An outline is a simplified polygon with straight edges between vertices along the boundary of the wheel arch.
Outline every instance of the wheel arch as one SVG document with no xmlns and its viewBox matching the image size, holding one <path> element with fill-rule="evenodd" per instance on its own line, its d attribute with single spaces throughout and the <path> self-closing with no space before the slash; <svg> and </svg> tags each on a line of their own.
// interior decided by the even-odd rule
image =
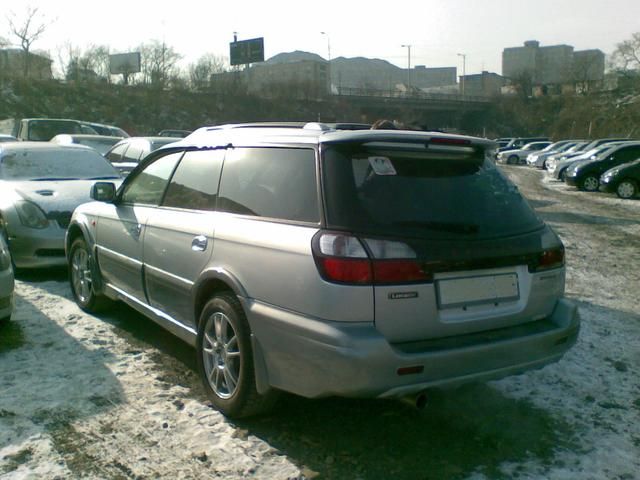
<svg viewBox="0 0 640 480">
<path fill-rule="evenodd" d="M 97 261 L 96 255 L 95 238 L 84 222 L 74 222 L 69 225 L 65 238 L 65 251 L 68 263 L 70 260 L 71 247 L 78 238 L 83 238 L 90 253 L 89 260 L 93 280 L 92 285 L 94 292 L 99 293 L 103 291 L 103 285 L 102 276 Z"/>
<path fill-rule="evenodd" d="M 204 271 L 195 283 L 192 293 L 193 317 L 197 329 L 201 312 L 208 300 L 216 294 L 222 292 L 230 292 L 242 298 L 248 298 L 247 293 L 237 278 L 229 272 L 220 268 L 215 268 Z"/>
<path fill-rule="evenodd" d="M 192 296 L 194 323 L 197 331 L 200 327 L 200 316 L 208 300 L 217 294 L 224 292 L 233 294 L 239 297 L 240 307 L 245 309 L 248 296 L 246 291 L 240 282 L 232 273 L 220 268 L 214 268 L 205 271 L 195 283 Z M 266 394 L 272 390 L 268 379 L 269 378 L 268 371 L 262 347 L 256 336 L 252 333 L 251 336 L 251 341 L 253 352 L 253 362 L 257 391 L 261 394 Z"/>
</svg>

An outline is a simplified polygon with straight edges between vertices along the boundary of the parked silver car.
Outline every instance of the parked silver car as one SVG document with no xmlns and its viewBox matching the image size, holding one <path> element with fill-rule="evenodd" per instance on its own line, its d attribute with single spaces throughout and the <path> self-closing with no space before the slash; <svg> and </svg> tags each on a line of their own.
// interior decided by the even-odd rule
<svg viewBox="0 0 640 480">
<path fill-rule="evenodd" d="M 22 268 L 65 265 L 64 244 L 65 231 L 75 207 L 89 200 L 89 189 L 97 179 L 119 180 L 118 172 L 98 153 L 89 147 L 56 145 L 49 142 L 17 142 L 0 144 L 0 232 L 8 242 L 15 267 Z"/>
<path fill-rule="evenodd" d="M 549 145 L 543 149 L 537 152 L 533 152 L 527 155 L 526 161 L 527 165 L 539 168 L 546 169 L 546 162 L 552 155 L 568 151 L 576 146 L 580 146 L 586 142 L 575 140 L 564 140 Z"/>
<path fill-rule="evenodd" d="M 436 133 L 389 130 L 334 131 L 316 123 L 305 128 L 255 128 L 245 125 L 199 129 L 186 139 L 153 152 L 119 187 L 109 182 L 97 182 L 91 194 L 96 201 L 76 208 L 67 232 L 66 247 L 73 296 L 80 307 L 91 312 L 113 299 L 122 300 L 196 347 L 198 367 L 206 389 L 216 407 L 229 416 L 251 415 L 267 407 L 278 389 L 311 398 L 333 395 L 381 398 L 411 396 L 420 404 L 427 388 L 502 377 L 557 361 L 575 343 L 580 325 L 576 307 L 563 297 L 565 280 L 564 249 L 559 237 L 542 221 L 492 161 L 493 141 Z"/>
<path fill-rule="evenodd" d="M 552 143 L 548 141 L 538 141 L 529 143 L 518 149 L 508 150 L 497 153 L 497 160 L 499 163 L 514 164 L 522 164 L 526 162 L 527 156 L 533 152 L 541 151 Z"/>
<path fill-rule="evenodd" d="M 6 322 L 10 319 L 13 312 L 14 304 L 14 273 L 12 265 L 10 253 L 4 237 L 0 234 L 0 324 Z"/>
</svg>

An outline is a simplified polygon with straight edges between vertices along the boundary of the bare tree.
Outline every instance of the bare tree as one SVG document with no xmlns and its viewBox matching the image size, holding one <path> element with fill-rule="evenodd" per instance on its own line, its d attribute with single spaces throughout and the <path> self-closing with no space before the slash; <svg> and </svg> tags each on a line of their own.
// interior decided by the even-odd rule
<svg viewBox="0 0 640 480">
<path fill-rule="evenodd" d="M 7 17 L 11 34 L 17 38 L 24 55 L 24 77 L 28 77 L 30 69 L 30 54 L 33 43 L 45 32 L 48 25 L 45 21 L 39 18 L 38 12 L 38 8 L 27 7 L 24 19 L 22 20 L 18 19 L 14 13 L 9 14 Z"/>
<path fill-rule="evenodd" d="M 631 39 L 618 43 L 612 55 L 611 60 L 612 65 L 619 71 L 624 72 L 635 70 L 640 70 L 640 31 L 633 34 Z"/>
<path fill-rule="evenodd" d="M 224 72 L 226 63 L 223 58 L 215 55 L 211 53 L 207 53 L 199 58 L 197 62 L 189 65 L 189 78 L 191 87 L 197 90 L 202 90 L 210 86 L 212 75 L 219 73 Z"/>
<path fill-rule="evenodd" d="M 73 78 L 73 66 L 77 64 L 77 61 L 81 53 L 79 47 L 75 46 L 69 42 L 66 42 L 62 45 L 57 46 L 57 62 L 58 70 L 56 75 L 58 75 L 68 80 Z"/>
<path fill-rule="evenodd" d="M 164 88 L 169 85 L 169 80 L 176 75 L 177 61 L 183 57 L 171 47 L 157 40 L 152 40 L 151 42 L 138 46 L 141 53 L 141 68 L 144 82 Z"/>
</svg>

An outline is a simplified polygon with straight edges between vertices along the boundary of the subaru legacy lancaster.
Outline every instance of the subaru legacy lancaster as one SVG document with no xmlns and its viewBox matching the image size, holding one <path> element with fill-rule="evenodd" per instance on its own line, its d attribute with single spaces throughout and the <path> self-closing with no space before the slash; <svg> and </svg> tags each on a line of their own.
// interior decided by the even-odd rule
<svg viewBox="0 0 640 480">
<path fill-rule="evenodd" d="M 270 406 L 279 390 L 311 398 L 330 396 L 421 399 L 426 389 L 504 377 L 555 362 L 576 342 L 580 322 L 576 306 L 564 298 L 565 262 L 563 245 L 557 235 L 537 216 L 519 192 L 492 162 L 494 143 L 484 139 L 427 132 L 380 130 L 338 131 L 317 123 L 300 128 L 261 124 L 201 128 L 188 137 L 150 154 L 117 189 L 113 182 L 98 182 L 90 192 L 95 201 L 76 208 L 65 241 L 73 294 L 80 307 L 92 313 L 111 300 L 123 300 L 195 347 L 200 375 L 214 405 L 231 418 L 257 414 Z"/>
</svg>

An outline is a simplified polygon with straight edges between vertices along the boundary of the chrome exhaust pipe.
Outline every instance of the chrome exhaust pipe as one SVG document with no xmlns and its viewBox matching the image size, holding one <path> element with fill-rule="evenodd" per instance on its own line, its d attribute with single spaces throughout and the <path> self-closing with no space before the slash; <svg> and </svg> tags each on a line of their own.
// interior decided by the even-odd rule
<svg viewBox="0 0 640 480">
<path fill-rule="evenodd" d="M 400 400 L 404 403 L 409 405 L 414 408 L 418 410 L 423 410 L 427 406 L 428 402 L 428 396 L 426 391 L 423 391 L 416 394 L 403 397 L 402 396 Z"/>
</svg>

